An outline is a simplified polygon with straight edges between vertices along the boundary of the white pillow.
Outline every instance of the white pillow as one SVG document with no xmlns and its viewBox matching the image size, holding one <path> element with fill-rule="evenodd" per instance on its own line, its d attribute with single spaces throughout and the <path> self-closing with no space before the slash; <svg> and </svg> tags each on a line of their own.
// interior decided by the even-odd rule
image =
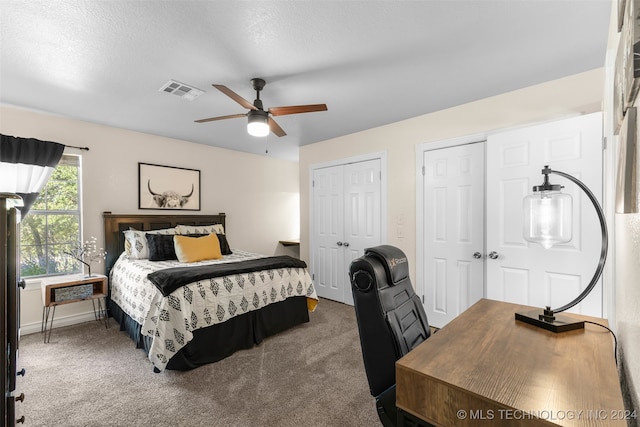
<svg viewBox="0 0 640 427">
<path fill-rule="evenodd" d="M 172 235 L 179 234 L 176 226 L 171 228 L 143 231 L 143 233 L 151 234 L 155 234 Z"/>
<path fill-rule="evenodd" d="M 220 234 L 224 234 L 224 228 L 222 224 L 214 224 L 210 225 L 198 225 L 194 226 L 182 225 L 176 225 L 177 233 L 182 235 L 193 234 L 209 234 L 213 233 Z"/>
<path fill-rule="evenodd" d="M 132 259 L 147 259 L 149 256 L 148 243 L 145 234 L 162 234 L 167 235 L 178 234 L 175 226 L 174 228 L 154 230 L 145 231 L 141 231 L 133 229 L 123 231 L 125 238 L 125 252 L 128 257 Z"/>
</svg>

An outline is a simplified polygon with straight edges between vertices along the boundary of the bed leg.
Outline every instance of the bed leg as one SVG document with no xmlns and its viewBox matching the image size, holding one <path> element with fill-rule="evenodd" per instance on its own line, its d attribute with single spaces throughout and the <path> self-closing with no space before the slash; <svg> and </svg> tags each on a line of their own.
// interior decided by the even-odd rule
<svg viewBox="0 0 640 427">
<path fill-rule="evenodd" d="M 161 371 L 156 367 L 154 367 L 153 370 L 154 373 L 160 373 Z"/>
</svg>

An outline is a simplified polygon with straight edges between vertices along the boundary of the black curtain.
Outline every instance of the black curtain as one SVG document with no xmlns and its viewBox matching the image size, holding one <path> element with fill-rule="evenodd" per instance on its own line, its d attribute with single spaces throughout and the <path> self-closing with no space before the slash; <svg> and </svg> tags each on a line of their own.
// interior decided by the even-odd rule
<svg viewBox="0 0 640 427">
<path fill-rule="evenodd" d="M 37 139 L 16 137 L 0 134 L 0 192 L 18 194 L 23 200 L 24 206 L 20 209 L 22 218 L 26 216 L 30 208 L 47 182 L 61 158 L 66 145 L 48 141 L 42 141 Z"/>
</svg>

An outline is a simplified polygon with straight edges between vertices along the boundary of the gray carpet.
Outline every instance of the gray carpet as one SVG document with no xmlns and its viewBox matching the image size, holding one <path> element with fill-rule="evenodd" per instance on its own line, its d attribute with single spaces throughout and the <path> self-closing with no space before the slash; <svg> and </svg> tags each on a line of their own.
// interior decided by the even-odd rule
<svg viewBox="0 0 640 427">
<path fill-rule="evenodd" d="M 315 312 L 310 314 L 311 321 L 265 340 L 260 346 L 238 352 L 224 360 L 186 372 L 168 371 L 155 375 L 143 351 L 138 350 L 112 319 L 109 330 L 96 321 L 54 330 L 49 344 L 43 344 L 42 335 L 37 333 L 22 337 L 19 350 L 19 368 L 26 367 L 27 375 L 18 381 L 18 392 L 25 392 L 25 403 L 18 403 L 18 415 L 25 415 L 27 426 L 205 426 L 246 427 L 353 426 L 374 427 L 380 425 L 375 410 L 374 398 L 370 396 L 364 369 L 353 307 L 322 299 Z"/>
</svg>

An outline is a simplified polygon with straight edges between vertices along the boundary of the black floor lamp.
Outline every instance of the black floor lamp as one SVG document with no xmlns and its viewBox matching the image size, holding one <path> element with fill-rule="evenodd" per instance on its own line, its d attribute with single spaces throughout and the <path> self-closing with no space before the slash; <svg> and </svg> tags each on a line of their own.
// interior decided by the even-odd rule
<svg viewBox="0 0 640 427">
<path fill-rule="evenodd" d="M 533 187 L 533 193 L 525 198 L 523 203 L 524 211 L 524 224 L 523 235 L 526 241 L 538 243 L 547 248 L 559 243 L 565 243 L 571 240 L 571 234 L 572 200 L 570 195 L 561 192 L 562 185 L 554 185 L 549 182 L 549 174 L 556 174 L 568 179 L 577 185 L 585 192 L 595 208 L 600 223 L 602 236 L 602 246 L 599 262 L 590 283 L 574 300 L 563 306 L 553 310 L 548 305 L 545 309 L 525 312 L 518 312 L 514 315 L 516 319 L 557 333 L 577 329 L 584 328 L 584 322 L 571 317 L 556 314 L 571 308 L 580 302 L 593 290 L 603 271 L 608 251 L 608 234 L 603 210 L 593 194 L 586 185 L 574 177 L 563 172 L 551 170 L 547 165 L 542 171 L 544 180 L 542 185 Z"/>
</svg>

